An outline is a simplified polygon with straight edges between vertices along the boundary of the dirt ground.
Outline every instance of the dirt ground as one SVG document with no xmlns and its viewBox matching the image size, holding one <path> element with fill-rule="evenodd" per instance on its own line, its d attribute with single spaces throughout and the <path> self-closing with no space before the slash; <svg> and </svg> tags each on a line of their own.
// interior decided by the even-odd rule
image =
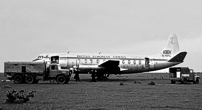
<svg viewBox="0 0 202 110">
<path fill-rule="evenodd" d="M 12 109 L 19 110 L 56 110 L 65 110 L 63 109 L 72 110 L 132 110 L 136 109 L 147 110 L 160 110 L 164 109 L 169 110 L 202 110 L 202 83 L 198 84 L 171 84 L 168 78 L 168 74 L 154 73 L 149 73 L 145 74 L 141 74 L 125 75 L 120 76 L 112 75 L 109 80 L 105 81 L 90 82 L 91 79 L 89 75 L 80 75 L 81 82 L 77 82 L 72 78 L 70 82 L 67 84 L 62 85 L 54 83 L 50 84 L 49 82 L 39 82 L 39 84 L 13 84 L 13 82 L 0 82 L 0 110 L 8 110 Z M 19 90 L 23 89 L 26 91 L 36 90 L 35 97 L 28 102 L 23 104 L 5 104 L 6 97 L 5 95 L 7 91 L 12 89 Z M 153 80 L 157 85 L 149 85 L 147 84 Z M 0 73 L 0 80 L 4 79 L 3 75 Z"/>
</svg>

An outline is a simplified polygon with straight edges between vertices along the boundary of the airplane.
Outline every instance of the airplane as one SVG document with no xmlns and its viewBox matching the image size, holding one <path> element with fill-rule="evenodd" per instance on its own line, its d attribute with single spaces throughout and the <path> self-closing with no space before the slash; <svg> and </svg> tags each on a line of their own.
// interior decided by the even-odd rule
<svg viewBox="0 0 202 110">
<path fill-rule="evenodd" d="M 177 37 L 175 34 L 171 34 L 168 39 L 167 46 L 163 49 L 161 53 L 156 55 L 150 56 L 138 56 L 126 54 L 114 54 L 92 53 L 73 53 L 69 52 L 67 53 L 48 53 L 40 54 L 37 59 L 33 60 L 33 61 L 37 62 L 42 61 L 48 62 L 46 63 L 49 64 L 54 61 L 57 61 L 61 66 L 61 68 L 70 70 L 68 71 L 70 72 L 77 72 L 80 74 L 85 74 L 89 73 L 92 74 L 96 74 L 97 78 L 102 79 L 106 78 L 107 77 L 111 74 L 129 74 L 146 72 L 158 70 L 167 68 L 173 66 L 177 65 L 183 62 L 185 57 L 186 57 L 187 53 L 186 51 L 180 51 L 178 42 Z"/>
</svg>

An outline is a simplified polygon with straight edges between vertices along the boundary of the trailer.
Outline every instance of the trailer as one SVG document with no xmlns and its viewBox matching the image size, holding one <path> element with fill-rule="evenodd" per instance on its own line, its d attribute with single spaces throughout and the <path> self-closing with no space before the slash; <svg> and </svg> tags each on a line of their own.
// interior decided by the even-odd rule
<svg viewBox="0 0 202 110">
<path fill-rule="evenodd" d="M 193 82 L 195 84 L 199 84 L 200 77 L 192 70 L 194 69 L 190 69 L 187 67 L 172 67 L 170 68 L 169 69 L 170 77 L 169 77 L 171 81 L 171 84 L 175 84 L 176 82 L 185 83 Z"/>
<path fill-rule="evenodd" d="M 52 63 L 48 65 L 46 62 L 5 62 L 4 65 L 4 76 L 8 78 L 7 79 L 11 80 L 16 84 L 26 83 L 31 84 L 37 83 L 41 80 L 43 81 L 52 80 L 56 80 L 57 83 L 62 84 L 68 83 L 70 79 L 71 75 L 71 73 L 69 69 L 61 69 L 60 65 L 56 63 Z"/>
</svg>

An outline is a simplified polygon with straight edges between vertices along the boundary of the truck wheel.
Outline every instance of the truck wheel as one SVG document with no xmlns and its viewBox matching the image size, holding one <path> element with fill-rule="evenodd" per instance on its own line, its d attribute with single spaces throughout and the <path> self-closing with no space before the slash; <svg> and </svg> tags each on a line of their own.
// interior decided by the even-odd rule
<svg viewBox="0 0 202 110">
<path fill-rule="evenodd" d="M 23 77 L 20 75 L 15 75 L 13 80 L 15 84 L 21 84 L 23 81 Z"/>
<path fill-rule="evenodd" d="M 35 80 L 33 75 L 27 75 L 25 78 L 26 83 L 31 84 L 33 84 Z"/>
<path fill-rule="evenodd" d="M 175 84 L 176 82 L 172 80 L 171 79 L 171 84 Z"/>
<path fill-rule="evenodd" d="M 56 78 L 57 83 L 61 84 L 65 84 L 67 82 L 67 78 L 63 75 L 58 75 Z"/>
</svg>

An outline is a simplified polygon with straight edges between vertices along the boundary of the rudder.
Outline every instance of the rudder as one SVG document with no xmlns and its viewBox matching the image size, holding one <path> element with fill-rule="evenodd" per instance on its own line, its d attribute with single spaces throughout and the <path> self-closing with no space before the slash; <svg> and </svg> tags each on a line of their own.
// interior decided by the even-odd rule
<svg viewBox="0 0 202 110">
<path fill-rule="evenodd" d="M 163 49 L 162 53 L 162 57 L 168 57 L 169 58 L 179 53 L 180 51 L 178 42 L 177 37 L 175 34 L 171 34 L 168 39 L 167 46 Z"/>
</svg>

